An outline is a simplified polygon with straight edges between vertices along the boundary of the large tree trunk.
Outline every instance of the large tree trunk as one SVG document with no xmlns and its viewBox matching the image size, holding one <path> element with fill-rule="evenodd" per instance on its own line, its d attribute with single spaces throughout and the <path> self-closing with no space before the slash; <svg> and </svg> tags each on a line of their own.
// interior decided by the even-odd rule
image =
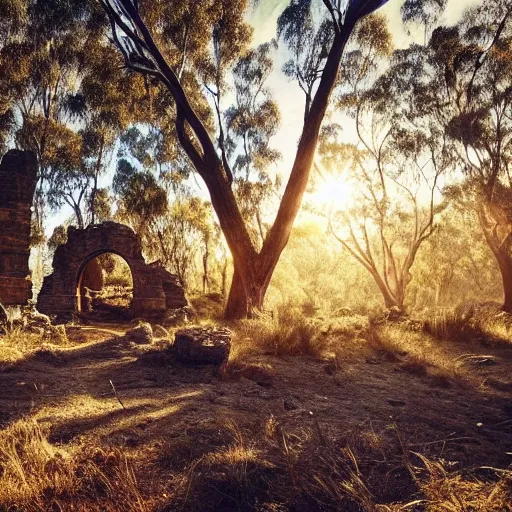
<svg viewBox="0 0 512 512">
<path fill-rule="evenodd" d="M 263 277 L 252 274 L 242 276 L 241 272 L 235 268 L 225 311 L 225 319 L 230 320 L 245 318 L 254 318 L 260 316 L 263 311 L 265 296 L 271 276 L 269 275 Z"/>
<path fill-rule="evenodd" d="M 337 35 L 326 63 L 318 89 L 307 116 L 290 177 L 274 223 L 264 242 L 260 254 L 255 251 L 236 203 L 231 187 L 223 180 L 208 184 L 213 205 L 218 217 L 235 262 L 235 271 L 225 313 L 225 319 L 232 319 L 256 316 L 263 311 L 264 299 L 269 283 L 282 252 L 286 246 L 308 182 L 322 122 L 336 81 L 343 52 L 353 27 L 353 24 Z"/>
<path fill-rule="evenodd" d="M 213 206 L 232 255 L 235 266 L 235 273 L 226 311 L 226 318 L 239 318 L 251 316 L 254 311 L 262 310 L 264 297 L 271 277 L 281 254 L 287 243 L 307 185 L 322 122 L 337 79 L 344 48 L 357 21 L 380 7 L 386 0 L 371 0 L 349 3 L 343 23 L 336 22 L 336 34 L 324 66 L 316 92 L 306 116 L 293 167 L 274 224 L 266 237 L 260 253 L 254 247 L 232 190 L 232 174 L 225 161 L 221 160 L 210 135 L 193 108 L 178 78 L 158 48 L 138 11 L 137 4 L 127 0 L 116 0 L 123 8 L 123 13 L 137 29 L 137 34 L 132 34 L 113 2 L 106 0 L 100 0 L 109 17 L 117 45 L 124 55 L 127 65 L 134 70 L 157 77 L 168 88 L 176 103 L 176 132 L 181 145 L 208 188 Z M 130 39 L 137 41 L 129 47 L 120 43 L 116 27 Z M 336 15 L 330 3 L 325 3 L 335 21 Z M 151 61 L 146 57 L 151 54 Z"/>
<path fill-rule="evenodd" d="M 375 281 L 381 293 L 384 300 L 385 306 L 388 310 L 395 307 L 400 309 L 400 311 L 404 311 L 403 297 L 401 301 L 401 299 L 397 297 L 393 293 L 388 287 L 381 277 L 377 272 L 370 272 Z"/>
</svg>

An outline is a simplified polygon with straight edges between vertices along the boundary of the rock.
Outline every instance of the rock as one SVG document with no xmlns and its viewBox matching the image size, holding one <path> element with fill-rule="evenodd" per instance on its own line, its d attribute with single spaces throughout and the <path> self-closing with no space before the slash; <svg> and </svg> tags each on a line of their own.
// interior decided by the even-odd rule
<svg viewBox="0 0 512 512">
<path fill-rule="evenodd" d="M 25 314 L 26 322 L 27 322 L 27 326 L 32 327 L 39 327 L 48 328 L 52 326 L 50 318 L 46 315 L 39 313 L 34 307 L 32 310 Z"/>
<path fill-rule="evenodd" d="M 298 405 L 293 400 L 289 399 L 285 399 L 283 403 L 284 407 L 287 411 L 295 410 L 298 409 Z"/>
<path fill-rule="evenodd" d="M 188 323 L 193 315 L 192 312 L 188 306 L 177 309 L 173 309 L 166 312 L 165 317 L 163 323 L 163 327 L 166 328 L 179 326 Z"/>
<path fill-rule="evenodd" d="M 160 325 L 156 325 L 154 329 L 153 330 L 153 334 L 154 338 L 170 338 L 170 334 L 165 328 Z"/>
<path fill-rule="evenodd" d="M 231 346 L 231 331 L 225 328 L 211 327 L 195 327 L 177 331 L 175 335 L 175 340 L 172 349 L 177 359 L 183 362 L 201 364 L 210 364 L 221 365 L 227 361 Z"/>
<path fill-rule="evenodd" d="M 401 400 L 392 399 L 388 399 L 388 403 L 393 406 L 398 407 L 402 407 L 406 405 L 406 402 Z"/>
<path fill-rule="evenodd" d="M 68 339 L 66 329 L 64 325 L 51 325 L 49 332 L 50 338 L 51 336 L 52 341 L 64 344 L 68 342 Z"/>
<path fill-rule="evenodd" d="M 153 332 L 152 328 L 150 324 L 146 322 L 141 322 L 136 328 L 131 329 L 126 332 L 126 336 L 136 343 L 141 344 L 151 344 L 153 340 Z"/>
</svg>

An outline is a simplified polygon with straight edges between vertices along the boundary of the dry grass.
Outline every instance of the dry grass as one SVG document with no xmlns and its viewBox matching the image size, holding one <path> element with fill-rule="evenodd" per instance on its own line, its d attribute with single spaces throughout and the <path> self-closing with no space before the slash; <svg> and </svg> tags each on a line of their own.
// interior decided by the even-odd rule
<svg viewBox="0 0 512 512">
<path fill-rule="evenodd" d="M 265 318 L 239 321 L 233 327 L 235 334 L 232 350 L 231 360 L 236 360 L 252 354 L 265 354 L 277 356 L 296 356 L 300 355 L 319 356 L 326 348 L 325 335 L 320 332 L 318 326 L 311 320 L 295 314 L 281 316 L 277 319 Z"/>
<path fill-rule="evenodd" d="M 466 383 L 472 378 L 439 340 L 423 331 L 411 330 L 398 323 L 391 323 L 376 327 L 370 335 L 370 343 L 376 350 L 385 353 L 387 357 L 398 361 L 404 360 L 400 367 L 404 371 L 417 376 L 428 376 L 438 381 L 440 385 L 449 385 L 450 382 Z"/>
<path fill-rule="evenodd" d="M 103 512 L 138 511 L 143 512 L 151 510 L 151 504 L 142 498 L 134 475 L 125 457 L 118 451 L 112 450 L 106 451 L 96 447 L 85 448 L 75 453 L 65 451 L 50 444 L 47 439 L 47 431 L 34 421 L 19 420 L 0 433 L 0 510 L 22 510 L 26 512 L 53 510 L 94 511 Z"/>
<path fill-rule="evenodd" d="M 508 512 L 512 510 L 512 471 L 488 468 L 491 474 L 498 474 L 499 477 L 486 480 L 479 479 L 471 475 L 464 475 L 459 472 L 450 472 L 445 469 L 442 463 L 429 460 L 425 456 L 417 454 L 424 466 L 425 469 L 414 467 L 415 473 L 422 475 L 418 480 L 420 488 L 425 497 L 425 509 L 429 512 L 456 512 L 463 511 L 494 512 Z"/>
<path fill-rule="evenodd" d="M 280 309 L 275 317 L 264 317 L 257 319 L 239 321 L 231 326 L 235 333 L 230 360 L 234 362 L 239 362 L 250 355 L 261 354 L 276 356 L 306 356 L 323 359 L 328 355 L 334 354 L 339 355 L 350 353 L 356 346 L 360 348 L 366 342 L 363 338 L 369 327 L 368 317 L 356 314 L 346 315 L 335 318 L 307 318 L 300 309 L 286 307 Z"/>
<path fill-rule="evenodd" d="M 24 331 L 20 328 L 11 328 L 7 327 L 5 335 L 0 336 L 0 371 L 10 367 L 26 357 L 26 355 L 40 349 L 44 343 L 44 336 L 41 334 L 32 333 Z"/>
<path fill-rule="evenodd" d="M 169 479 L 164 489 L 149 499 L 142 494 L 129 462 L 119 450 L 84 447 L 65 450 L 49 444 L 46 430 L 33 421 L 20 420 L 0 433 L 0 510 L 21 510 L 25 512 L 59 510 L 103 512 L 143 512 L 169 510 L 209 511 L 220 510 L 267 510 L 284 511 L 335 510 L 347 512 L 388 512 L 411 511 L 442 512 L 510 512 L 512 500 L 512 471 L 487 468 L 488 478 L 477 477 L 475 473 L 448 471 L 442 462 L 408 451 L 373 429 L 349 432 L 337 439 L 325 436 L 314 427 L 289 428 L 270 415 L 256 431 L 243 430 L 234 420 L 227 420 L 220 429 L 222 441 L 203 446 L 205 451 L 194 451 L 195 440 L 189 437 L 187 448 L 183 453 L 173 450 L 168 456 L 173 465 L 167 472 Z M 389 473 L 401 471 L 398 493 L 405 499 L 389 501 L 389 496 L 397 493 L 396 482 L 389 478 Z M 177 465 L 179 457 L 188 459 L 184 465 Z"/>
<path fill-rule="evenodd" d="M 332 320 L 308 319 L 292 311 L 275 319 L 267 318 L 240 322 L 232 326 L 235 333 L 228 374 L 256 381 L 222 382 L 209 372 L 207 382 L 187 368 L 179 378 L 167 380 L 170 373 L 183 371 L 171 359 L 163 361 L 158 351 L 164 352 L 168 344 L 165 336 L 154 349 L 157 363 L 142 367 L 150 358 L 125 363 L 127 379 L 119 389 L 129 408 L 102 428 L 105 437 L 88 436 L 87 446 L 76 444 L 61 449 L 48 441 L 47 430 L 34 421 L 18 420 L 0 432 L 0 510 L 40 511 L 59 510 L 86 512 L 209 510 L 285 511 L 336 510 L 347 512 L 387 512 L 410 511 L 443 512 L 510 512 L 512 478 L 509 470 L 471 470 L 462 445 L 461 451 L 437 450 L 439 438 L 448 435 L 439 425 L 443 421 L 436 406 L 430 418 L 424 410 L 424 424 L 417 420 L 416 394 L 395 396 L 395 384 L 411 383 L 427 391 L 419 403 L 431 406 L 438 398 L 429 395 L 431 382 L 410 378 L 409 374 L 448 383 L 469 379 L 454 353 L 452 344 L 403 323 L 369 324 L 367 317 L 352 315 Z M 131 423 L 129 407 L 135 407 L 136 401 L 160 388 L 165 395 L 177 383 L 197 391 L 193 401 L 175 406 L 182 411 L 171 418 L 156 393 L 156 409 L 141 409 Z M 13 350 L 13 359 L 38 349 L 42 340 L 29 340 L 12 337 L 7 344 L 0 337 L 0 360 Z M 122 448 L 109 448 L 117 432 L 133 434 L 139 444 Z M 109 417 L 110 406 L 100 387 L 94 408 L 99 419 Z M 470 445 L 480 464 L 500 465 L 486 456 L 488 445 Z M 130 364 L 145 377 L 154 377 L 149 388 L 137 387 L 140 377 L 128 376 Z M 469 388 L 455 386 L 442 392 L 448 401 L 458 394 L 464 401 Z M 417 422 L 401 438 L 389 424 L 402 421 L 409 428 L 408 418 Z M 387 397 L 405 399 L 407 408 L 390 408 Z M 85 418 L 88 413 L 80 401 L 67 410 Z M 144 480 L 137 481 L 132 466 L 144 466 Z M 327 354 L 334 354 L 332 374 L 322 361 Z M 359 388 L 367 386 L 367 393 L 358 394 L 350 382 L 351 374 Z M 289 396 L 296 406 L 288 411 L 285 403 Z M 111 344 L 104 358 L 114 360 Z M 125 347 L 121 355 L 140 355 Z M 352 402 L 338 399 L 341 394 L 353 397 Z M 335 376 L 346 389 L 333 385 Z M 78 422 L 76 442 L 81 444 Z M 480 436 L 471 430 L 463 436 Z M 304 370 L 316 367 L 315 374 Z M 385 374 L 389 381 L 376 377 Z M 98 359 L 99 345 L 93 356 Z"/>
<path fill-rule="evenodd" d="M 498 343 L 512 343 L 512 315 L 502 311 L 501 306 L 495 303 L 468 303 L 455 308 L 435 312 L 425 323 L 426 330 L 438 338 L 448 340 L 472 339 Z"/>
</svg>

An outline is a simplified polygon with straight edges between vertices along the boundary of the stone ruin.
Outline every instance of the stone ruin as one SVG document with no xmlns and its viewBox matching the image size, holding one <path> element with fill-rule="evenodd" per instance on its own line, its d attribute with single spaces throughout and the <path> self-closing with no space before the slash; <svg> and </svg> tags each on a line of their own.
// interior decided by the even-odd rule
<svg viewBox="0 0 512 512">
<path fill-rule="evenodd" d="M 85 289 L 100 289 L 103 283 L 101 268 L 96 268 L 92 260 L 104 253 L 113 253 L 122 257 L 130 268 L 133 280 L 133 297 L 130 314 L 137 317 L 161 317 L 167 310 L 178 310 L 188 305 L 183 289 L 176 276 L 168 273 L 159 262 L 147 264 L 143 258 L 141 240 L 131 228 L 121 224 L 108 222 L 81 230 L 70 227 L 68 231 L 68 241 L 56 249 L 53 264 L 53 273 L 45 278 L 37 302 L 37 308 L 42 313 L 50 315 L 67 315 L 81 310 Z M 26 306 L 32 298 L 32 286 L 29 267 L 31 223 L 31 211 L 37 180 L 37 159 L 33 153 L 15 150 L 11 150 L 4 155 L 0 164 L 0 306 L 0 323 L 6 314 L 4 306 Z"/>
<path fill-rule="evenodd" d="M 162 317 L 166 311 L 186 307 L 187 303 L 183 289 L 176 275 L 171 274 L 158 262 L 147 264 L 142 254 L 142 246 L 140 238 L 132 229 L 127 226 L 113 222 L 106 222 L 98 225 L 92 225 L 82 230 L 72 227 L 68 228 L 68 239 L 66 243 L 58 247 L 55 253 L 53 263 L 53 273 L 45 278 L 37 302 L 38 311 L 48 315 L 69 315 L 82 309 L 84 282 L 84 271 L 92 260 L 103 253 L 113 253 L 123 258 L 131 270 L 133 282 L 133 296 L 130 313 L 135 317 L 155 318 Z M 86 280 L 93 277 L 85 275 Z"/>
<path fill-rule="evenodd" d="M 12 150 L 5 154 L 0 164 L 0 303 L 6 306 L 24 306 L 32 297 L 32 285 L 28 263 L 30 252 L 31 210 L 37 179 L 37 161 L 35 155 L 29 152 Z"/>
</svg>

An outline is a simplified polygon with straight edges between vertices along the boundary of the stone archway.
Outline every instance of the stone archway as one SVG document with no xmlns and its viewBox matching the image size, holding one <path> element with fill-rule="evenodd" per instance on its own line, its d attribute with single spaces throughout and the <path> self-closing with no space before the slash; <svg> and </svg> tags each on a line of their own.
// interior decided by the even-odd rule
<svg viewBox="0 0 512 512">
<path fill-rule="evenodd" d="M 102 224 L 90 226 L 81 231 L 71 226 L 68 230 L 68 241 L 57 248 L 53 261 L 53 273 L 45 278 L 37 303 L 38 311 L 47 314 L 70 314 L 78 309 L 79 295 L 77 291 L 83 271 L 89 262 L 101 254 L 108 253 L 116 254 L 126 261 L 132 274 L 133 286 L 132 315 L 142 317 L 157 316 L 169 309 L 177 309 L 187 305 L 187 301 L 177 277 L 164 269 L 159 262 L 148 264 L 144 260 L 140 238 L 132 229 L 127 226 L 112 222 L 106 222 Z"/>
</svg>

